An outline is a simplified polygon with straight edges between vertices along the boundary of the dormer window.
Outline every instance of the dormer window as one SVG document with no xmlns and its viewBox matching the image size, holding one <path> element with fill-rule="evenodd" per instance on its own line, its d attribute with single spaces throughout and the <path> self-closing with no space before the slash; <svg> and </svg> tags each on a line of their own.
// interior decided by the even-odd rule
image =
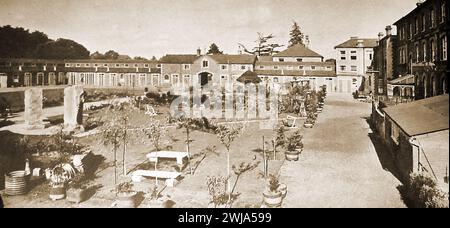
<svg viewBox="0 0 450 228">
<path fill-rule="evenodd" d="M 303 62 L 303 60 L 304 59 L 300 58 L 295 59 L 298 61 L 296 62 Z"/>
<path fill-rule="evenodd" d="M 284 58 L 279 58 L 279 62 L 284 62 L 285 61 Z"/>
<path fill-rule="evenodd" d="M 208 68 L 209 66 L 209 61 L 207 60 L 203 60 L 202 63 L 202 67 L 204 68 Z"/>
</svg>

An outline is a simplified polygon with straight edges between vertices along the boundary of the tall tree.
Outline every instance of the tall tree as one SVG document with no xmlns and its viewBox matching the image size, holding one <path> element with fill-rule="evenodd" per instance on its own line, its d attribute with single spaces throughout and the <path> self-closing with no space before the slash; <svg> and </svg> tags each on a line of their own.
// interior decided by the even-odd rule
<svg viewBox="0 0 450 228">
<path fill-rule="evenodd" d="M 43 44 L 38 45 L 36 52 L 36 57 L 46 59 L 85 59 L 89 58 L 90 52 L 83 46 L 74 41 L 61 38 L 55 41 L 50 41 Z"/>
<path fill-rule="evenodd" d="M 119 53 L 115 51 L 111 50 L 107 51 L 104 55 L 106 60 L 107 59 L 114 59 L 112 60 L 118 59 L 119 55 Z"/>
<path fill-rule="evenodd" d="M 23 28 L 19 27 L 14 28 L 9 25 L 5 25 L 7 26 L 0 27 L 0 58 L 36 58 L 35 54 L 37 46 L 45 43 L 51 40 L 44 33 L 37 31 L 31 33 Z"/>
<path fill-rule="evenodd" d="M 152 56 L 151 61 L 157 61 L 157 58 L 154 56 Z"/>
<path fill-rule="evenodd" d="M 214 43 L 213 42 L 210 46 L 208 51 L 207 54 L 212 54 L 214 55 L 219 54 L 223 54 L 223 51 L 220 51 L 219 47 Z"/>
<path fill-rule="evenodd" d="M 136 56 L 135 58 L 134 56 L 134 60 L 148 60 L 145 58 L 140 56 Z"/>
<path fill-rule="evenodd" d="M 272 34 L 266 36 L 263 34 L 258 32 L 258 38 L 255 42 L 257 45 L 249 51 L 243 44 L 238 43 L 244 50 L 244 52 L 255 55 L 260 56 L 270 56 L 279 52 L 276 49 L 283 46 L 276 43 L 274 43 L 268 42 L 272 39 L 276 37 Z"/>
<path fill-rule="evenodd" d="M 291 28 L 290 34 L 289 47 L 293 46 L 297 44 L 305 45 L 304 40 L 305 36 L 301 31 L 300 27 L 297 22 L 293 21 L 292 30 Z"/>
<path fill-rule="evenodd" d="M 105 56 L 97 51 L 93 53 L 90 55 L 91 60 L 92 59 L 105 59 Z"/>
</svg>

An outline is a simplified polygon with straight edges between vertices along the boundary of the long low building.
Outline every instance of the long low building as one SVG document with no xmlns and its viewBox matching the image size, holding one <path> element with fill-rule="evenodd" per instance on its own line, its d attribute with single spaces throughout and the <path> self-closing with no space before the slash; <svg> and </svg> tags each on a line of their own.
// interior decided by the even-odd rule
<svg viewBox="0 0 450 228">
<path fill-rule="evenodd" d="M 166 55 L 158 61 L 136 60 L 102 60 L 94 59 L 72 60 L 13 59 L 0 59 L 0 87 L 38 86 L 53 85 L 75 85 L 145 87 L 152 86 L 190 86 L 196 83 L 204 85 L 209 83 L 219 85 L 235 81 L 248 71 L 255 72 L 262 81 L 269 81 L 277 83 L 299 82 L 306 83 L 316 89 L 325 84 L 330 91 L 337 91 L 336 68 L 334 61 L 323 62 L 323 57 L 303 45 L 297 44 L 273 56 L 257 56 L 245 54 L 230 55 L 226 54 L 213 55 L 203 54 L 198 49 L 196 54 L 188 55 L 184 54 Z"/>
</svg>

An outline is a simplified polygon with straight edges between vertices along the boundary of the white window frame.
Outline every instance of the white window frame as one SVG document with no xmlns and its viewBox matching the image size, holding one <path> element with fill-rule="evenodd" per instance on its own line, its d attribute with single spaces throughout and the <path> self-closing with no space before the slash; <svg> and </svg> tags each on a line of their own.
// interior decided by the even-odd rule
<svg viewBox="0 0 450 228">
<path fill-rule="evenodd" d="M 221 70 L 224 71 L 228 70 L 228 65 L 224 64 L 223 63 L 220 67 Z"/>
<path fill-rule="evenodd" d="M 207 59 L 203 59 L 205 60 L 202 60 L 202 68 L 209 68 L 209 61 Z"/>
<path fill-rule="evenodd" d="M 190 70 L 190 64 L 183 64 L 183 70 Z"/>
</svg>

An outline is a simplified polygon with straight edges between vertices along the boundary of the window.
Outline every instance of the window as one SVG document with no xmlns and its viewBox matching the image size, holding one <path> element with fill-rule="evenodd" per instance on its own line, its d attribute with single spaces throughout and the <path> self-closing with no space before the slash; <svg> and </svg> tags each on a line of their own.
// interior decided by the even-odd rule
<svg viewBox="0 0 450 228">
<path fill-rule="evenodd" d="M 422 48 L 423 46 L 422 52 L 423 50 L 423 61 L 426 62 L 427 60 L 427 45 L 424 41 Z"/>
<path fill-rule="evenodd" d="M 413 24 L 411 24 L 413 23 L 409 24 L 409 33 L 408 37 L 411 38 L 412 38 L 413 30 Z"/>
<path fill-rule="evenodd" d="M 351 51 L 351 54 L 356 54 L 358 52 L 354 51 Z"/>
<path fill-rule="evenodd" d="M 432 40 L 430 41 L 431 53 L 431 60 L 433 63 L 436 59 L 436 46 L 434 40 Z"/>
<path fill-rule="evenodd" d="M 327 66 L 326 69 L 328 70 L 332 70 L 332 67 L 331 66 Z"/>
<path fill-rule="evenodd" d="M 221 69 L 223 70 L 227 70 L 228 68 L 228 66 L 226 65 L 221 65 Z"/>
<path fill-rule="evenodd" d="M 419 30 L 419 20 L 416 16 L 415 21 L 415 23 L 414 34 L 417 34 Z"/>
<path fill-rule="evenodd" d="M 274 76 L 273 81 L 277 83 L 279 82 L 279 79 L 276 77 L 275 78 Z"/>
<path fill-rule="evenodd" d="M 164 80 L 169 81 L 167 80 L 171 80 L 170 79 L 169 75 L 165 75 L 164 78 Z"/>
<path fill-rule="evenodd" d="M 179 83 L 178 76 L 179 75 L 176 74 L 172 75 L 172 83 L 174 84 L 178 84 Z"/>
<path fill-rule="evenodd" d="M 345 55 L 346 53 L 346 51 L 340 51 L 341 56 L 342 55 Z"/>
<path fill-rule="evenodd" d="M 116 67 L 119 67 L 121 65 L 119 64 L 115 64 Z"/>
<path fill-rule="evenodd" d="M 147 68 L 149 67 L 149 64 L 144 64 L 144 67 Z"/>
<path fill-rule="evenodd" d="M 357 66 L 351 66 L 351 71 L 357 71 Z"/>
<path fill-rule="evenodd" d="M 303 62 L 303 59 L 301 58 L 297 58 L 296 61 L 299 62 Z"/>
<path fill-rule="evenodd" d="M 316 66 L 311 66 L 311 68 L 310 66 L 311 70 L 315 70 L 316 68 Z"/>
<path fill-rule="evenodd" d="M 342 71 L 346 71 L 346 66 L 342 65 L 341 67 L 340 65 L 340 70 Z"/>
<path fill-rule="evenodd" d="M 397 126 L 396 126 L 394 122 L 391 121 L 391 138 L 398 146 L 399 142 L 399 130 Z"/>
<path fill-rule="evenodd" d="M 369 54 L 369 60 L 373 60 L 373 54 Z"/>
<path fill-rule="evenodd" d="M 157 64 L 157 68 L 161 68 L 163 66 L 161 64 Z"/>
<path fill-rule="evenodd" d="M 420 52 L 419 47 L 419 46 L 417 43 L 415 46 L 416 58 L 416 62 L 419 62 L 419 57 L 420 55 L 419 50 Z"/>
<path fill-rule="evenodd" d="M 442 2 L 441 7 L 441 23 L 445 22 L 446 14 L 446 9 L 445 2 Z"/>
<path fill-rule="evenodd" d="M 189 70 L 190 69 L 190 65 L 188 64 L 183 64 L 183 69 L 185 70 Z"/>
<path fill-rule="evenodd" d="M 246 68 L 245 64 L 244 66 L 243 64 L 241 67 L 241 70 L 245 70 Z"/>
<path fill-rule="evenodd" d="M 298 66 L 299 71 L 300 70 L 303 70 L 304 68 L 304 66 Z"/>
<path fill-rule="evenodd" d="M 109 65 L 107 64 L 105 64 L 102 66 L 106 67 Z"/>
<path fill-rule="evenodd" d="M 129 64 L 126 64 L 123 66 L 128 67 L 129 67 Z"/>
<path fill-rule="evenodd" d="M 426 15 L 425 13 L 422 17 L 422 31 L 425 31 L 426 25 Z"/>
<path fill-rule="evenodd" d="M 284 58 L 279 58 L 279 62 L 284 62 Z"/>
<path fill-rule="evenodd" d="M 138 67 L 138 64 L 134 64 L 134 67 Z"/>
<path fill-rule="evenodd" d="M 431 28 L 434 28 L 435 26 L 435 19 L 436 17 L 434 9 L 431 9 L 430 14 Z"/>
<path fill-rule="evenodd" d="M 262 64 L 261 66 L 260 64 L 259 69 L 264 69 L 265 68 Z"/>
<path fill-rule="evenodd" d="M 209 62 L 207 60 L 203 60 L 202 63 L 202 67 L 204 68 L 208 68 L 209 66 Z"/>
<path fill-rule="evenodd" d="M 98 67 L 98 64 L 94 64 L 95 67 Z"/>
<path fill-rule="evenodd" d="M 342 55 L 341 60 L 346 60 L 346 58 L 347 57 L 343 56 Z"/>
<path fill-rule="evenodd" d="M 441 56 L 442 58 L 441 59 L 443 60 L 447 60 L 447 36 L 445 36 L 441 38 L 442 46 L 442 56 Z"/>
<path fill-rule="evenodd" d="M 357 56 L 352 55 L 351 58 L 351 60 L 357 60 Z"/>
<path fill-rule="evenodd" d="M 276 70 L 280 67 L 277 66 L 273 66 L 274 70 Z"/>
<path fill-rule="evenodd" d="M 76 64 L 76 67 L 80 67 L 82 65 L 80 64 Z"/>
<path fill-rule="evenodd" d="M 70 65 L 71 64 L 67 63 L 66 62 L 65 67 L 70 67 Z"/>
<path fill-rule="evenodd" d="M 87 63 L 86 62 L 85 67 L 89 67 L 90 65 L 91 64 Z"/>
</svg>

